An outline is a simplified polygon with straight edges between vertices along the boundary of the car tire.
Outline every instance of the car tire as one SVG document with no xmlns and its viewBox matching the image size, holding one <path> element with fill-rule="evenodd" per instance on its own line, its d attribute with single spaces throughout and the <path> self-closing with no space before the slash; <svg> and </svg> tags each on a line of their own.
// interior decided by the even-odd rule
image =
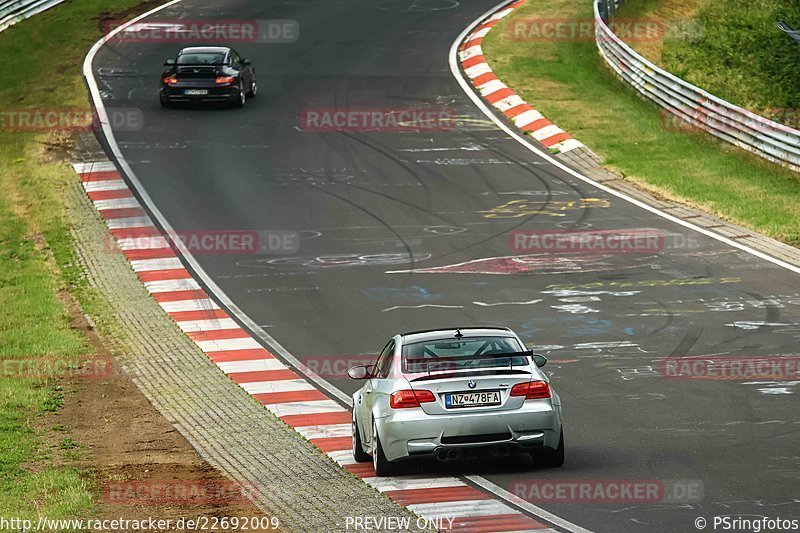
<svg viewBox="0 0 800 533">
<path fill-rule="evenodd" d="M 547 467 L 559 467 L 563 466 L 565 459 L 565 451 L 563 426 L 560 433 L 559 444 L 556 449 L 547 449 L 542 452 L 535 458 L 536 464 Z"/>
<path fill-rule="evenodd" d="M 368 462 L 372 460 L 371 456 L 364 451 L 355 417 L 353 417 L 352 426 L 352 430 L 353 454 L 355 461 L 361 463 Z"/>
<path fill-rule="evenodd" d="M 160 103 L 161 107 L 166 108 L 170 108 L 172 107 L 172 103 L 167 99 L 163 97 L 160 97 Z"/>
<path fill-rule="evenodd" d="M 395 469 L 393 464 L 387 460 L 378 436 L 375 424 L 373 422 L 373 433 L 372 437 L 374 441 L 373 452 L 372 457 L 374 470 L 377 477 L 384 477 L 392 475 Z"/>
<path fill-rule="evenodd" d="M 234 107 L 241 108 L 245 105 L 247 96 L 241 81 L 240 80 L 239 87 L 239 91 L 238 98 L 234 102 Z"/>
</svg>

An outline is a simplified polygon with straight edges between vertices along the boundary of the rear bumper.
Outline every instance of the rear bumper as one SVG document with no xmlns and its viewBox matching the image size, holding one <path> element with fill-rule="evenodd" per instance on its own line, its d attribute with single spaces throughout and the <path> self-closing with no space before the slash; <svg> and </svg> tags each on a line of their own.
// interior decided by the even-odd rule
<svg viewBox="0 0 800 533">
<path fill-rule="evenodd" d="M 560 406 L 554 406 L 550 400 L 533 400 L 525 402 L 522 408 L 513 411 L 467 414 L 443 415 L 427 415 L 421 409 L 395 410 L 387 417 L 376 420 L 377 429 L 386 458 L 391 461 L 417 457 L 434 456 L 451 449 L 465 450 L 479 448 L 495 448 L 508 447 L 533 450 L 544 447 L 554 448 L 558 446 L 561 428 Z"/>
<path fill-rule="evenodd" d="M 160 97 L 171 102 L 221 102 L 236 101 L 240 96 L 238 85 L 220 87 L 215 86 L 209 87 L 200 87 L 196 86 L 186 87 L 161 87 L 160 92 Z M 204 95 L 188 95 L 183 91 L 188 90 L 204 90 L 209 91 Z"/>
</svg>

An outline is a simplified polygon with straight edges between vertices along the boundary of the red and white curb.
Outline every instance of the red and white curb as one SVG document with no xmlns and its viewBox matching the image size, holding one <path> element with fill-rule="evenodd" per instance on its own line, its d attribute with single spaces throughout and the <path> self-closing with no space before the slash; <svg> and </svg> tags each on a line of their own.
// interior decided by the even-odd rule
<svg viewBox="0 0 800 533">
<path fill-rule="evenodd" d="M 422 476 L 383 478 L 376 477 L 371 463 L 355 463 L 352 453 L 350 412 L 316 388 L 263 347 L 209 297 L 185 267 L 129 188 L 111 161 L 74 164 L 88 197 L 106 223 L 115 241 L 150 294 L 177 324 L 220 369 L 269 410 L 344 468 L 419 516 L 428 519 L 453 519 L 452 530 L 465 532 L 534 531 L 539 533 L 553 530 L 503 502 L 455 477 Z"/>
<path fill-rule="evenodd" d="M 584 145 L 573 138 L 566 132 L 548 120 L 515 92 L 502 82 L 493 72 L 485 58 L 481 46 L 484 38 L 500 20 L 511 13 L 525 1 L 521 0 L 507 5 L 481 22 L 464 40 L 459 49 L 458 57 L 465 74 L 484 100 L 500 111 L 520 129 L 528 133 L 553 153 L 564 153 Z"/>
</svg>

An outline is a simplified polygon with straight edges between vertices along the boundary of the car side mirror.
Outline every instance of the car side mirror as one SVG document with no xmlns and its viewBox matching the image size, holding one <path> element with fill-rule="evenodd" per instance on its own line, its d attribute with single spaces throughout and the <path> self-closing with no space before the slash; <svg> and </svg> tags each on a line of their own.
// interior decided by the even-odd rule
<svg viewBox="0 0 800 533">
<path fill-rule="evenodd" d="M 164 61 L 164 66 L 173 66 L 176 64 L 176 60 L 174 59 L 168 59 Z"/>
<path fill-rule="evenodd" d="M 373 375 L 371 370 L 373 366 L 369 365 L 363 365 L 359 366 L 353 367 L 348 370 L 348 375 L 351 379 L 358 380 L 370 379 Z"/>
<path fill-rule="evenodd" d="M 252 63 L 253 62 L 249 59 L 243 59 L 242 62 L 243 65 L 251 65 Z"/>
<path fill-rule="evenodd" d="M 540 367 L 538 368 L 544 367 L 547 362 L 547 358 L 541 355 L 536 354 L 532 354 L 532 358 L 537 367 Z"/>
</svg>

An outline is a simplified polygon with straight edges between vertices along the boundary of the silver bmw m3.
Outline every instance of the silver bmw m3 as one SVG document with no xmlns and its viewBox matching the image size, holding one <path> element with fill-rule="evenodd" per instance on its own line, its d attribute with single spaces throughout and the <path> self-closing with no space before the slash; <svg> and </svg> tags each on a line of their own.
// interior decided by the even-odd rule
<svg viewBox="0 0 800 533">
<path fill-rule="evenodd" d="M 358 462 L 373 461 L 377 476 L 391 475 L 400 461 L 430 456 L 441 461 L 449 461 L 483 452 L 502 457 L 518 452 L 530 452 L 539 465 L 560 466 L 564 463 L 564 439 L 561 420 L 561 401 L 541 369 L 546 359 L 527 350 L 517 335 L 507 328 L 479 327 L 415 332 L 396 335 L 385 346 L 375 364 L 351 368 L 348 373 L 352 379 L 365 380 L 364 386 L 353 395 L 353 455 Z"/>
</svg>

